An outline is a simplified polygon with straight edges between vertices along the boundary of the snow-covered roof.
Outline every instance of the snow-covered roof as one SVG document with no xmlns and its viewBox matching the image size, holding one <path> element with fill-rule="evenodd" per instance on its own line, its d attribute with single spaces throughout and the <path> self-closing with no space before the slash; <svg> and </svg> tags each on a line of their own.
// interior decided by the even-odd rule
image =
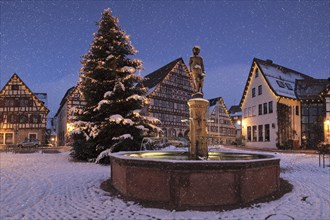
<svg viewBox="0 0 330 220">
<path fill-rule="evenodd" d="M 327 79 L 310 79 L 308 80 L 297 80 L 296 83 L 295 92 L 296 94 L 298 99 L 303 100 L 317 100 L 321 99 L 321 93 L 329 87 L 329 80 Z"/>
<path fill-rule="evenodd" d="M 238 116 L 242 116 L 242 112 L 237 112 L 235 113 L 231 113 L 230 115 L 231 117 Z"/>
<path fill-rule="evenodd" d="M 252 64 L 249 75 L 240 104 L 242 106 L 251 82 L 250 80 L 256 66 L 260 70 L 261 74 L 266 78 L 267 83 L 276 96 L 284 97 L 294 99 L 298 99 L 298 98 L 295 92 L 296 80 L 309 80 L 314 78 L 299 72 L 280 65 L 274 63 L 270 60 L 263 60 L 254 58 Z"/>
<path fill-rule="evenodd" d="M 149 89 L 148 94 L 149 94 L 156 88 L 159 83 L 163 81 L 163 80 L 171 71 L 174 68 L 177 63 L 181 61 L 183 63 L 184 63 L 183 59 L 181 57 L 177 59 L 176 59 L 160 68 L 149 74 L 144 77 L 143 85 Z"/>
<path fill-rule="evenodd" d="M 266 79 L 269 85 L 273 90 L 276 95 L 290 98 L 297 99 L 295 92 L 295 80 L 299 80 L 307 79 L 312 78 L 304 74 L 298 72 L 276 64 L 269 60 L 265 61 L 257 59 L 255 59 L 256 62 Z"/>
</svg>

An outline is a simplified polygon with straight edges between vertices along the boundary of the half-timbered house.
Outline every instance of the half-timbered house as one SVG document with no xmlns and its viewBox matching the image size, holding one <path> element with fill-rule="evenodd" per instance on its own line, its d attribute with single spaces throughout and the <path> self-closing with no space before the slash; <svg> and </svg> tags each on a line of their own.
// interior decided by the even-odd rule
<svg viewBox="0 0 330 220">
<path fill-rule="evenodd" d="M 149 115 L 161 120 L 161 126 L 163 130 L 163 135 L 166 137 L 178 137 L 187 136 L 188 130 L 188 124 L 182 121 L 189 118 L 189 112 L 187 102 L 191 97 L 193 91 L 191 79 L 187 68 L 182 58 L 178 58 L 146 76 L 143 85 L 149 89 L 148 96 L 150 100 L 150 104 L 147 111 Z"/>
<path fill-rule="evenodd" d="M 76 119 L 75 112 L 76 111 L 80 109 L 84 106 L 86 105 L 86 103 L 81 92 L 80 91 L 78 86 L 76 86 L 67 90 L 67 91 L 61 101 L 60 106 L 55 116 L 56 138 L 56 142 L 57 146 L 71 145 L 70 144 L 71 142 L 70 133 L 74 128 L 74 123 Z"/>
<path fill-rule="evenodd" d="M 236 136 L 236 130 L 233 122 L 231 118 L 224 102 L 222 98 L 218 97 L 219 98 L 214 98 L 209 100 L 209 120 L 208 124 L 209 140 L 209 144 L 230 144 L 234 142 L 235 142 Z"/>
<path fill-rule="evenodd" d="M 38 139 L 41 144 L 45 144 L 46 127 L 47 115 L 49 111 L 42 101 L 41 102 L 38 98 L 20 78 L 16 73 L 15 73 L 5 85 L 0 92 L 0 147 L 19 144 L 26 139 Z"/>
</svg>

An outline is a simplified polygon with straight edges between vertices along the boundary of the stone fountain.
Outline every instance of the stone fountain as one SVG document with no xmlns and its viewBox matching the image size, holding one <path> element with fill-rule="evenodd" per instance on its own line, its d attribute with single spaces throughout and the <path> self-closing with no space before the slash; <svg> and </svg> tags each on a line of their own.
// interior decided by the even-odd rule
<svg viewBox="0 0 330 220">
<path fill-rule="evenodd" d="M 208 152 L 207 139 L 208 139 L 207 124 L 208 108 L 209 104 L 207 100 L 203 99 L 203 87 L 205 74 L 203 60 L 199 53 L 199 47 L 193 47 L 193 55 L 189 62 L 189 69 L 194 88 L 194 93 L 188 102 L 189 108 L 189 134 L 190 144 L 188 152 L 144 151 L 115 153 L 110 155 L 111 167 L 111 183 L 114 189 L 129 199 L 163 207 L 171 209 L 182 210 L 191 209 L 216 210 L 234 206 L 248 204 L 256 200 L 270 195 L 279 189 L 280 160 L 271 155 L 236 153 Z"/>
</svg>

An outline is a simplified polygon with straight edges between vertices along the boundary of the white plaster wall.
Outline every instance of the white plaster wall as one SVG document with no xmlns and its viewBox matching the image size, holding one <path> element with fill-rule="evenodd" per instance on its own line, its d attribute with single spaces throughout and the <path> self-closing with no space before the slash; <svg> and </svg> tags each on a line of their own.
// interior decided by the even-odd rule
<svg viewBox="0 0 330 220">
<path fill-rule="evenodd" d="M 243 126 L 242 133 L 245 138 L 244 142 L 246 146 L 250 146 L 264 148 L 276 148 L 276 142 L 277 134 L 276 136 L 277 128 L 277 116 L 276 112 L 277 98 L 270 88 L 269 88 L 265 79 L 259 70 L 259 76 L 255 79 L 256 68 L 257 68 L 255 64 L 251 80 L 250 78 L 251 82 L 249 87 L 244 101 L 242 105 L 243 117 Z M 264 125 L 269 123 L 270 127 L 270 141 L 268 142 L 262 141 L 264 142 L 258 142 L 258 137 L 256 142 L 252 142 L 254 141 L 248 142 L 247 139 L 247 127 L 251 125 L 251 130 L 254 125 L 258 126 L 259 125 L 263 125 L 263 136 L 265 140 Z M 268 113 L 264 115 L 258 115 L 258 108 L 259 104 L 267 103 L 267 106 L 269 101 L 273 101 L 273 113 Z M 251 108 L 255 105 L 255 116 L 247 117 L 245 114 L 245 109 Z M 258 96 L 258 86 L 262 84 L 262 94 Z M 256 96 L 252 98 L 252 88 L 256 88 Z M 258 135 L 258 129 L 257 131 L 257 137 Z"/>
<path fill-rule="evenodd" d="M 56 126 L 57 140 L 57 144 L 58 146 L 64 144 L 66 141 L 66 135 L 67 115 L 67 103 L 65 103 L 62 107 L 62 108 L 59 113 L 56 120 Z M 60 138 L 60 134 L 64 131 L 64 136 L 63 143 L 59 143 L 61 142 Z"/>
</svg>

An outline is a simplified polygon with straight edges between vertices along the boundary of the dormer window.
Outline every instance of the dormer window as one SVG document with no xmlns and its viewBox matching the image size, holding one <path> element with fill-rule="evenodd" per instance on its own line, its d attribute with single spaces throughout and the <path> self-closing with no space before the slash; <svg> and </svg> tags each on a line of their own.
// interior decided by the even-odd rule
<svg viewBox="0 0 330 220">
<path fill-rule="evenodd" d="M 277 80 L 276 81 L 279 87 L 284 88 L 285 88 L 285 84 L 281 81 Z"/>
<path fill-rule="evenodd" d="M 293 90 L 293 88 L 291 84 L 287 83 L 285 83 L 286 87 L 290 90 Z"/>
</svg>

